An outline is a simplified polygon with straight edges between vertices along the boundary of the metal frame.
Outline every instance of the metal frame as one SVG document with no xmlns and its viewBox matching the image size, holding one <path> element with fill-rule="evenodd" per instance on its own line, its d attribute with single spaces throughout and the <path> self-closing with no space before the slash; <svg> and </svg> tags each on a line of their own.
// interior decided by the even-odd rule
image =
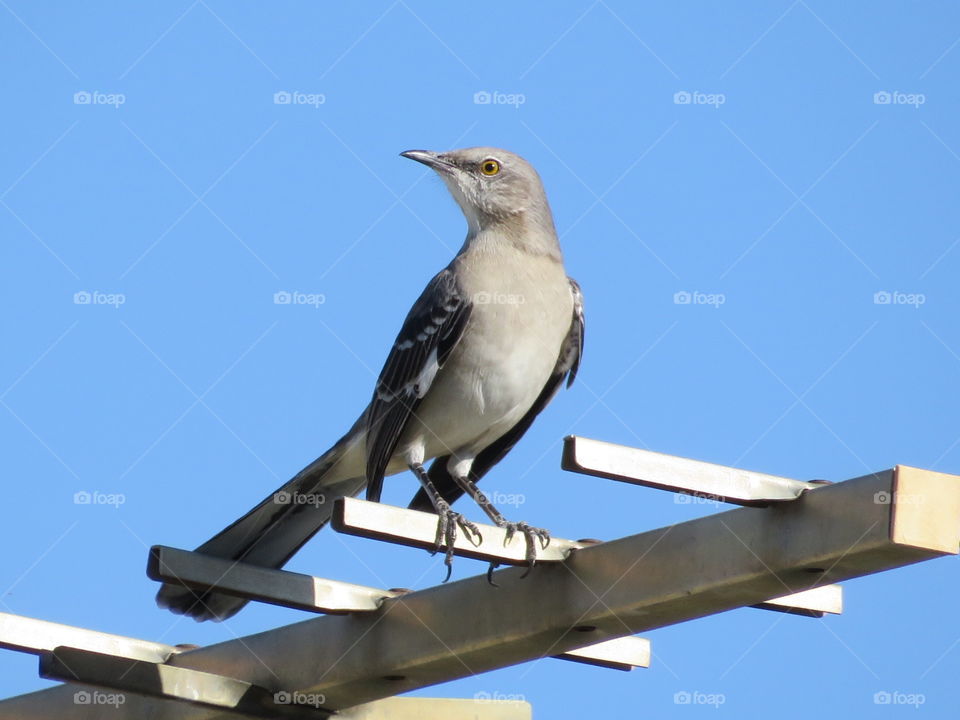
<svg viewBox="0 0 960 720">
<path fill-rule="evenodd" d="M 97 685 L 123 688 L 126 703 L 110 711 L 110 718 L 221 718 L 252 710 L 238 701 L 229 711 L 171 700 L 178 693 L 150 693 L 161 675 L 185 677 L 188 692 L 196 672 L 205 673 L 212 694 L 219 683 L 251 688 L 259 704 L 266 693 L 300 692 L 322 697 L 325 710 L 344 710 L 342 717 L 377 717 L 393 695 L 489 670 L 578 650 L 650 630 L 741 607 L 759 605 L 819 612 L 841 609 L 836 582 L 958 552 L 960 541 L 960 477 L 903 466 L 828 486 L 779 478 L 751 491 L 754 473 L 692 465 L 692 461 L 638 451 L 629 464 L 614 450 L 610 466 L 576 451 L 572 456 L 581 471 L 606 476 L 622 475 L 681 492 L 708 492 L 742 504 L 767 504 L 766 509 L 742 508 L 603 543 L 572 548 L 565 560 L 541 563 L 523 580 L 524 568 L 507 568 L 493 574 L 498 587 L 490 586 L 483 575 L 382 600 L 378 609 L 323 616 L 208 647 L 172 652 L 160 663 L 169 646 L 152 649 L 139 641 L 118 644 L 131 652 L 148 655 L 135 661 L 150 680 L 145 687 L 102 671 L 106 659 L 65 647 L 77 639 L 60 640 L 51 624 L 32 650 L 22 631 L 0 621 L 0 635 L 7 646 L 42 653 L 47 671 Z M 0 718 L 100 718 L 103 710 L 72 701 L 81 683 L 0 701 Z M 489 717 L 521 717 L 528 707 L 472 707 L 508 713 Z M 371 532 L 395 536 L 397 528 L 378 528 L 370 521 Z M 798 490 L 793 500 L 775 495 L 784 487 Z M 432 717 L 426 710 L 414 713 L 421 720 Z M 317 707 L 302 710 L 316 718 Z"/>
</svg>

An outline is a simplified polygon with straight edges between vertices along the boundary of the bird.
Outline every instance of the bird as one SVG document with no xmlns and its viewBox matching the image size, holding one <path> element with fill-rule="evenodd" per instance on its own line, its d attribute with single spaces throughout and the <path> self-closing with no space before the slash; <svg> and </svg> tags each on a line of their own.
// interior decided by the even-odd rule
<svg viewBox="0 0 960 720">
<path fill-rule="evenodd" d="M 385 476 L 411 471 L 420 486 L 408 507 L 438 514 L 436 551 L 445 543 L 449 579 L 453 545 L 459 531 L 474 543 L 481 541 L 478 526 L 450 506 L 467 493 L 495 524 L 505 529 L 507 541 L 518 532 L 524 536 L 529 567 L 535 563 L 537 543 L 546 548 L 550 532 L 523 522 L 508 522 L 476 485 L 517 443 L 565 382 L 569 388 L 579 369 L 584 340 L 583 298 L 579 284 L 567 275 L 550 207 L 538 172 L 518 154 L 492 147 L 475 147 L 442 152 L 410 150 L 399 155 L 423 164 L 440 176 L 468 223 L 465 241 L 451 262 L 431 279 L 407 315 L 377 379 L 370 403 L 342 438 L 252 510 L 196 549 L 197 553 L 269 568 L 280 568 L 331 519 L 335 499 L 366 493 L 366 499 L 379 502 Z M 157 594 L 158 606 L 195 619 L 221 621 L 237 613 L 248 600 L 217 593 L 215 588 L 195 589 L 167 581 Z"/>
</svg>

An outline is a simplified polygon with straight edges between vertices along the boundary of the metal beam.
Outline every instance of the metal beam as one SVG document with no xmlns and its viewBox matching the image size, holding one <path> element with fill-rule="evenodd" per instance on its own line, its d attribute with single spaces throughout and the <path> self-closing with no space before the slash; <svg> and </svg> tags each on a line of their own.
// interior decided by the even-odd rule
<svg viewBox="0 0 960 720">
<path fill-rule="evenodd" d="M 748 506 L 760 506 L 796 500 L 805 492 L 823 486 L 824 481 L 808 482 L 704 462 L 576 436 L 569 436 L 564 439 L 564 446 L 561 467 L 566 470 L 654 488 L 672 491 L 718 501 Z"/>
<path fill-rule="evenodd" d="M 960 477 L 900 466 L 890 470 L 819 488 L 797 500 L 763 509 L 737 509 L 577 550 L 563 563 L 538 565 L 525 580 L 521 568 L 507 568 L 494 574 L 499 587 L 491 587 L 482 575 L 390 599 L 375 613 L 325 616 L 172 656 L 171 665 L 228 676 L 273 690 L 294 690 L 323 694 L 329 708 L 345 708 L 427 686 L 756 603 L 787 594 L 958 552 L 960 541 Z M 0 716 L 29 720 L 47 717 L 85 718 L 72 702 L 72 689 L 55 689 L 0 702 Z M 112 718 L 164 717 L 176 720 L 219 717 L 218 712 L 182 705 L 164 707 L 161 716 L 153 702 L 131 698 Z"/>
<path fill-rule="evenodd" d="M 154 546 L 150 551 L 147 573 L 152 580 L 182 584 L 193 589 L 206 590 L 215 585 L 218 592 L 272 604 L 314 612 L 329 613 L 368 612 L 378 610 L 384 599 L 397 596 L 397 592 L 319 578 L 287 571 L 271 569 L 162 546 Z"/>
<path fill-rule="evenodd" d="M 52 651 L 59 646 L 70 646 L 132 659 L 154 662 L 164 662 L 172 655 L 183 650 L 174 646 L 86 629 L 7 613 L 0 613 L 0 647 L 38 655 Z"/>
<path fill-rule="evenodd" d="M 116 690 L 115 699 L 126 698 L 126 692 L 153 698 L 174 700 L 211 709 L 260 718 L 305 720 L 330 717 L 331 713 L 323 709 L 323 696 L 284 692 L 272 692 L 248 682 L 205 672 L 145 661 L 125 658 L 68 647 L 59 647 L 51 652 L 44 652 L 40 657 L 40 675 L 46 678 Z M 94 696 L 90 693 L 88 704 L 93 704 Z"/>
<path fill-rule="evenodd" d="M 215 586 L 219 592 L 277 605 L 321 613 L 336 614 L 351 612 L 370 612 L 378 609 L 384 600 L 407 592 L 380 589 L 318 578 L 293 572 L 265 568 L 162 546 L 154 546 L 150 551 L 147 573 L 150 578 L 158 581 L 179 583 L 198 590 L 207 590 Z M 630 637 L 601 643 L 574 651 L 553 656 L 559 659 L 622 670 L 631 670 L 636 667 L 648 667 L 651 652 L 649 639 Z M 51 647 L 68 643 L 54 641 L 55 633 L 49 633 Z M 376 507 L 377 503 L 363 503 L 367 507 Z M 85 642 L 79 646 L 90 649 L 89 643 Z"/>
<path fill-rule="evenodd" d="M 332 519 L 332 526 L 338 532 L 433 551 L 436 546 L 437 514 L 408 510 L 380 503 L 351 498 L 337 498 Z M 483 539 L 475 545 L 462 532 L 458 532 L 453 553 L 458 556 L 510 565 L 526 565 L 526 545 L 523 533 L 515 533 L 508 543 L 506 529 L 491 525 L 477 524 Z M 582 548 L 585 544 L 559 538 L 552 538 L 546 548 L 537 547 L 537 562 L 555 563 L 565 560 L 572 551 Z"/>
</svg>

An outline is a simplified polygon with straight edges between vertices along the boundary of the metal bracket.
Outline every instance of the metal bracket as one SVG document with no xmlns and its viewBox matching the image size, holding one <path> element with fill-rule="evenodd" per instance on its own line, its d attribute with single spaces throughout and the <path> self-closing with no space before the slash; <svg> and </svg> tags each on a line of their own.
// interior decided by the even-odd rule
<svg viewBox="0 0 960 720">
<path fill-rule="evenodd" d="M 470 699 L 407 697 L 393 697 L 356 706 L 340 711 L 336 717 L 340 720 L 449 720 L 454 717 L 472 720 L 532 720 L 532 708 L 529 703 L 515 696 L 497 693 L 480 692 Z"/>
<path fill-rule="evenodd" d="M 806 492 L 824 486 L 825 481 L 808 482 L 704 462 L 576 436 L 567 436 L 564 440 L 561 468 L 569 471 L 746 506 L 762 506 L 796 500 Z"/>
<path fill-rule="evenodd" d="M 174 646 L 117 635 L 6 613 L 0 613 L 0 648 L 38 655 L 51 651 L 60 646 L 70 646 L 93 650 L 131 659 L 153 662 L 164 662 L 183 649 Z"/>
<path fill-rule="evenodd" d="M 651 651 L 651 643 L 647 639 L 631 636 L 618 638 L 571 651 L 553 657 L 622 671 L 629 671 L 635 668 L 646 668 L 650 667 Z"/>
<path fill-rule="evenodd" d="M 841 586 L 837 584 L 831 584 L 776 598 L 750 606 L 755 608 L 811 617 L 820 618 L 827 614 L 841 614 L 843 610 L 843 591 Z"/>
<path fill-rule="evenodd" d="M 203 590 L 215 588 L 217 592 L 276 605 L 314 612 L 333 614 L 376 611 L 385 599 L 397 596 L 396 592 L 315 577 L 287 571 L 272 569 L 163 546 L 153 546 L 149 554 L 147 574 L 153 580 L 183 585 L 192 589 Z"/>
</svg>

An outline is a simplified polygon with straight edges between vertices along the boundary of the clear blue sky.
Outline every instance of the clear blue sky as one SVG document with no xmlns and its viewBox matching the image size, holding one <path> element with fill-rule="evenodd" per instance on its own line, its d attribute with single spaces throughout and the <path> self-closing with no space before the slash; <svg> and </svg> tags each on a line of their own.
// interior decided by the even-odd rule
<svg viewBox="0 0 960 720">
<path fill-rule="evenodd" d="M 587 345 L 581 374 L 484 485 L 525 497 L 507 514 L 550 528 L 557 536 L 615 538 L 715 511 L 713 507 L 676 504 L 672 495 L 561 472 L 559 439 L 571 433 L 800 478 L 841 480 L 901 463 L 960 473 L 960 286 L 960 90 L 960 8 L 949 2 L 680 2 L 655 7 L 627 2 L 482 3 L 150 2 L 52 3 L 3 0 L 0 4 L 0 145 L 0 333 L 0 428 L 5 466 L 0 583 L 2 610 L 154 640 L 208 644 L 300 619 L 301 612 L 253 606 L 226 624 L 199 626 L 156 609 L 144 566 L 149 544 L 195 547 L 325 449 L 355 419 L 410 302 L 463 241 L 464 223 L 439 181 L 397 152 L 485 144 L 524 154 L 543 174 L 571 272 L 587 295 Z M 847 614 L 816 621 L 747 609 L 653 632 L 654 666 L 629 675 L 549 660 L 427 689 L 423 694 L 470 697 L 479 692 L 523 695 L 542 719 L 601 715 L 745 717 L 763 707 L 785 718 L 865 716 L 883 712 L 954 718 L 959 702 L 958 562 L 948 558 L 846 584 Z M 323 533 L 289 564 L 294 570 L 381 587 L 427 587 L 443 579 L 439 560 L 424 553 Z M 43 687 L 33 658 L 0 652 L 0 697 Z M 720 708 L 676 706 L 677 692 L 724 694 Z M 920 708 L 875 706 L 877 692 L 922 694 Z M 416 483 L 402 475 L 387 481 L 385 501 L 405 504 Z M 75 492 L 123 494 L 120 506 L 74 503 Z M 323 304 L 274 304 L 275 292 L 322 294 Z M 455 564 L 458 578 L 485 570 L 466 559 Z"/>
</svg>

